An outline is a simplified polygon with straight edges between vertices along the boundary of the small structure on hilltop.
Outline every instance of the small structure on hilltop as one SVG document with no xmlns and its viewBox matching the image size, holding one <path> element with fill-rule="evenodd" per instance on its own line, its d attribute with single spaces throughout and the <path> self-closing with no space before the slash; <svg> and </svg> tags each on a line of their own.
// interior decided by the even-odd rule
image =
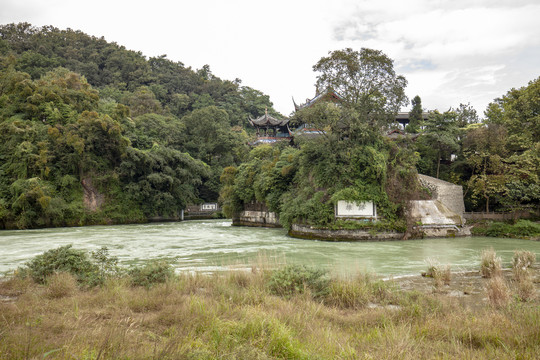
<svg viewBox="0 0 540 360">
<path fill-rule="evenodd" d="M 321 101 L 337 103 L 341 103 L 343 100 L 342 96 L 336 92 L 328 88 L 326 91 L 316 94 L 316 96 L 311 99 L 306 99 L 305 103 L 299 105 L 293 100 L 294 107 L 296 112 L 305 108 L 308 108 Z"/>
<path fill-rule="evenodd" d="M 281 141 L 291 141 L 293 136 L 288 126 L 289 119 L 278 119 L 269 115 L 268 114 L 267 109 L 264 115 L 256 119 L 249 119 L 250 124 L 257 129 L 256 130 L 257 140 L 249 145 L 257 145 L 266 143 L 269 144 Z"/>
<path fill-rule="evenodd" d="M 395 118 L 395 121 L 401 125 L 402 129 L 406 129 L 404 128 L 409 124 L 410 120 L 410 113 L 408 112 L 398 112 Z M 424 121 L 428 120 L 429 112 L 422 112 L 422 117 Z"/>
<path fill-rule="evenodd" d="M 330 102 L 336 104 L 341 104 L 343 101 L 343 97 L 333 90 L 327 89 L 326 91 L 316 94 L 316 96 L 311 99 L 306 99 L 305 103 L 298 105 L 295 101 L 293 96 L 293 101 L 295 112 L 308 108 L 320 102 Z M 310 138 L 315 137 L 326 133 L 322 130 L 317 128 L 311 124 L 303 123 L 295 127 L 293 131 L 294 136 L 298 136 Z"/>
<path fill-rule="evenodd" d="M 295 112 L 311 107 L 320 102 L 329 102 L 340 105 L 344 102 L 344 98 L 337 92 L 330 89 L 317 94 L 312 99 L 308 99 L 303 103 L 298 106 L 293 97 L 293 101 Z M 410 112 L 398 112 L 395 117 L 395 123 L 399 124 L 400 129 L 393 129 L 385 135 L 390 138 L 406 137 L 404 130 L 406 126 L 410 123 Z M 305 135 L 312 136 L 316 136 L 324 133 L 324 131 L 317 129 L 310 124 L 302 124 L 294 128 L 293 132 L 295 136 L 301 136 Z M 423 112 L 422 117 L 425 122 L 428 118 L 429 112 Z"/>
</svg>

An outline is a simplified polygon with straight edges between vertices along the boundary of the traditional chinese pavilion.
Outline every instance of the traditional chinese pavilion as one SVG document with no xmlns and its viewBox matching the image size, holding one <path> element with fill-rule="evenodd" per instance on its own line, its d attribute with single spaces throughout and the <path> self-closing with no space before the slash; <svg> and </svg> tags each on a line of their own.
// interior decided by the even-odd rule
<svg viewBox="0 0 540 360">
<path fill-rule="evenodd" d="M 251 145 L 255 145 L 263 143 L 274 143 L 278 141 L 289 141 L 292 139 L 292 135 L 288 126 L 289 119 L 278 119 L 269 115 L 267 111 L 265 111 L 265 114 L 260 117 L 256 119 L 249 119 L 250 124 L 256 128 L 257 140 Z"/>
<path fill-rule="evenodd" d="M 336 92 L 332 90 L 328 89 L 325 91 L 317 94 L 314 98 L 310 99 L 306 99 L 305 103 L 299 105 L 293 100 L 295 111 L 298 111 L 304 108 L 310 107 L 316 103 L 320 101 L 339 103 L 342 102 L 342 97 Z"/>
</svg>

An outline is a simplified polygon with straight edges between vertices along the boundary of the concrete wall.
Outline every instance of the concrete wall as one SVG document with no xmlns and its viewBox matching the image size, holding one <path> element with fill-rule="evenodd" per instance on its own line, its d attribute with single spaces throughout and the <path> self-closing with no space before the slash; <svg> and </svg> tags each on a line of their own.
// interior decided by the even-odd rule
<svg viewBox="0 0 540 360">
<path fill-rule="evenodd" d="M 436 226 L 432 227 L 428 225 L 429 226 L 419 226 L 414 229 L 421 237 L 429 238 L 436 237 L 452 237 L 471 236 L 470 227 L 466 226 L 460 227 L 462 226 Z"/>
<path fill-rule="evenodd" d="M 250 210 L 244 210 L 237 217 L 233 218 L 233 225 L 242 226 L 268 227 L 281 227 L 281 224 L 279 222 L 279 218 L 276 213 L 268 211 Z"/>
<path fill-rule="evenodd" d="M 413 200 L 409 202 L 409 213 L 408 215 L 414 222 L 433 226 L 440 225 L 444 226 L 449 225 L 455 225 L 459 226 L 463 225 L 462 217 L 458 214 L 447 207 L 439 200 Z"/>
<path fill-rule="evenodd" d="M 432 194 L 432 199 L 438 200 L 448 208 L 463 218 L 465 211 L 462 186 L 457 185 L 438 179 L 424 175 L 419 174 L 418 177 L 420 184 L 430 190 Z"/>
<path fill-rule="evenodd" d="M 293 224 L 289 234 L 290 236 L 298 238 L 315 239 L 333 241 L 375 241 L 396 240 L 400 240 L 404 238 L 405 234 L 396 232 L 382 232 L 372 233 L 368 230 L 334 230 L 314 229 L 309 226 Z"/>
</svg>

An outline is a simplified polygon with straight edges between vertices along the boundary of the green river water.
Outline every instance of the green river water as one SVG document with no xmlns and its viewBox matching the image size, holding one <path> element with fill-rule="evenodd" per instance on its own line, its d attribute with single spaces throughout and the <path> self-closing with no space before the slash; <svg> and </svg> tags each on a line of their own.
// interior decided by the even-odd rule
<svg viewBox="0 0 540 360">
<path fill-rule="evenodd" d="M 426 269 L 426 259 L 431 258 L 443 264 L 450 264 L 453 271 L 478 268 L 481 250 L 492 246 L 502 258 L 504 265 L 509 266 L 514 250 L 523 249 L 535 252 L 540 258 L 540 242 L 524 240 L 476 237 L 373 242 L 331 242 L 295 239 L 288 237 L 284 229 L 233 227 L 229 220 L 202 220 L 181 222 L 128 225 L 8 231 L 0 231 L 0 272 L 12 270 L 44 251 L 69 244 L 78 249 L 94 250 L 107 246 L 111 255 L 117 256 L 122 264 L 141 263 L 149 259 L 166 259 L 171 261 L 178 271 L 191 271 L 212 272 L 227 269 L 247 269 L 262 262 L 275 266 L 282 264 L 304 264 L 323 267 L 341 274 L 351 274 L 361 271 L 386 276 L 399 276 L 411 274 L 418 274 Z"/>
</svg>

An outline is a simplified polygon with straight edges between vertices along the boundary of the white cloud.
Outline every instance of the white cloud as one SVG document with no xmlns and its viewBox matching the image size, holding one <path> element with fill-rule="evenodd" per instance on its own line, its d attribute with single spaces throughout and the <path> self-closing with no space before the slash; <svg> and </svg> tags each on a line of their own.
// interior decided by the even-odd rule
<svg viewBox="0 0 540 360">
<path fill-rule="evenodd" d="M 408 93 L 413 96 L 419 93 L 425 106 L 444 109 L 469 101 L 482 112 L 489 101 L 503 94 L 512 87 L 526 85 L 525 79 L 531 80 L 540 74 L 540 63 L 530 63 L 519 69 L 513 67 L 519 57 L 533 49 L 540 49 L 540 29 L 537 24 L 540 13 L 540 5 L 535 1 L 490 1 L 482 0 L 434 1 L 420 0 L 401 2 L 383 0 L 376 2 L 359 2 L 353 14 L 335 26 L 334 37 L 338 43 L 342 40 L 363 46 L 381 49 L 394 59 L 397 70 L 402 71 L 409 81 Z"/>
</svg>

